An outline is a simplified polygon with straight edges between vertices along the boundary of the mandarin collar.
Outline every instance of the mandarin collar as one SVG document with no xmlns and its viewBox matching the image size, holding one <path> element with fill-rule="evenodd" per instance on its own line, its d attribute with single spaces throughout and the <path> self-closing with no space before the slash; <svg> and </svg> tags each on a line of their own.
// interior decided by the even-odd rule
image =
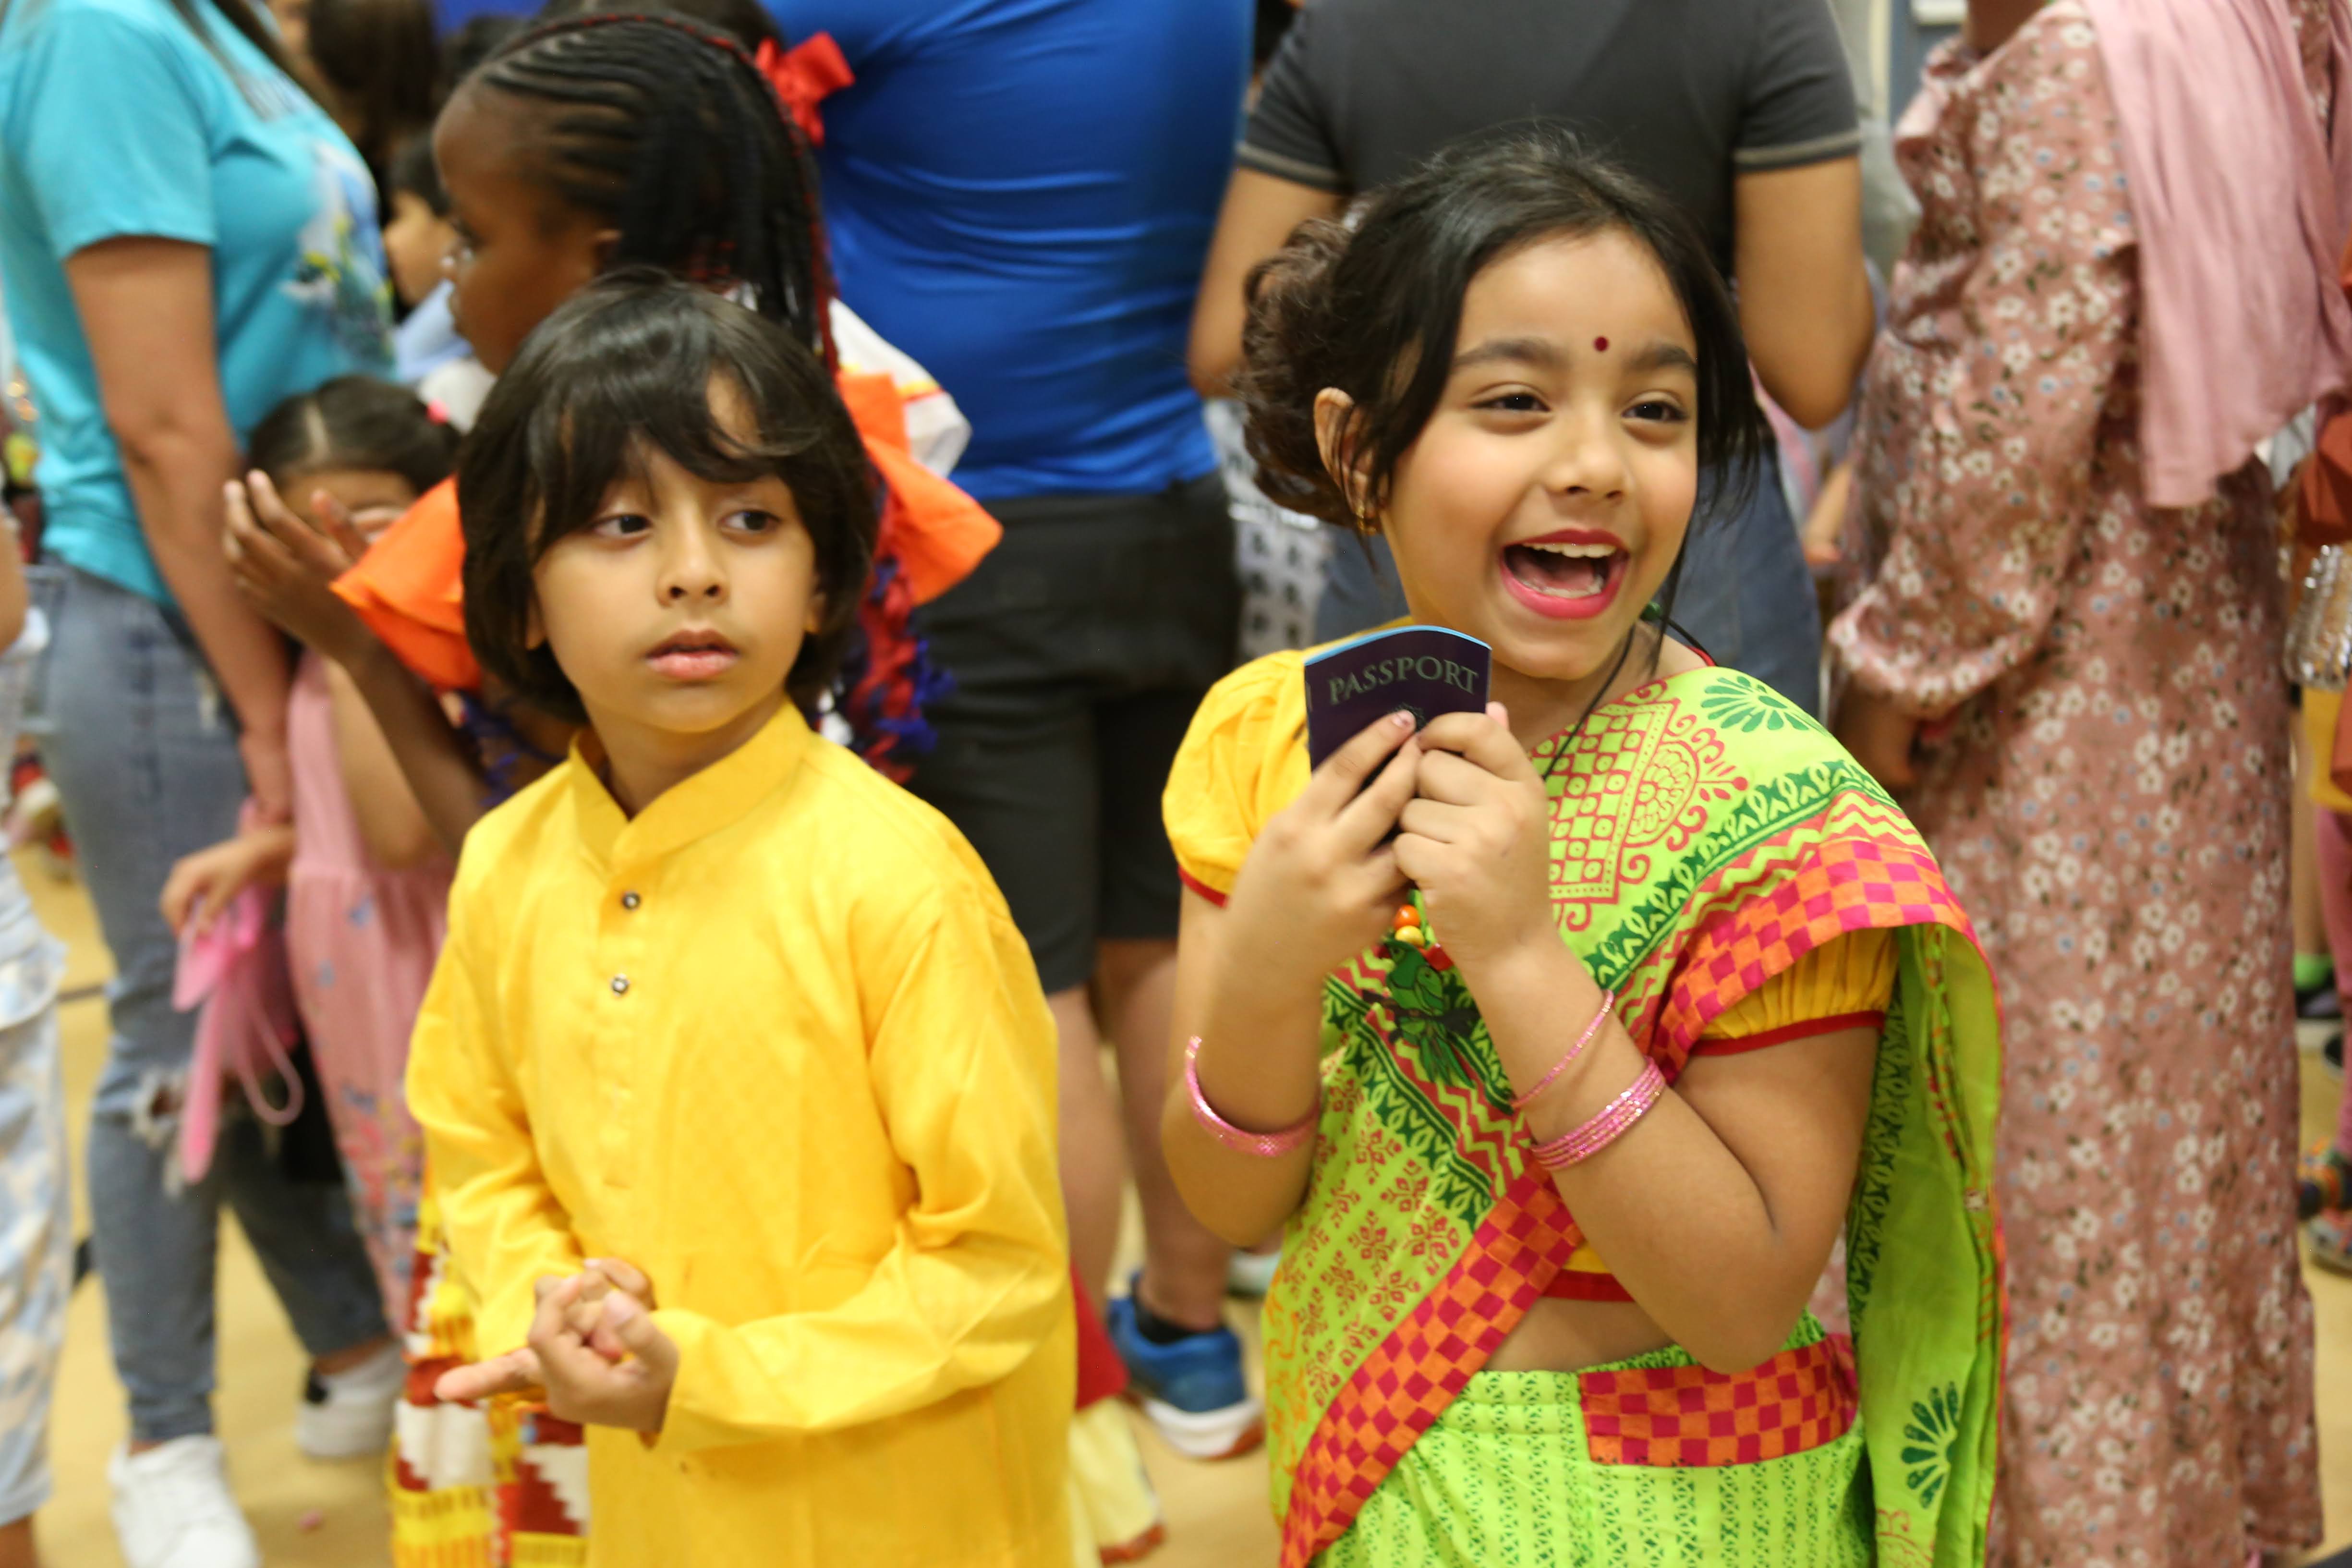
<svg viewBox="0 0 2352 1568">
<path fill-rule="evenodd" d="M 571 788 L 585 854 L 608 869 L 656 859 L 735 824 L 793 776 L 815 739 L 796 706 L 787 700 L 770 721 L 730 754 L 665 792 L 632 819 L 625 815 L 600 775 L 603 750 L 591 731 L 581 731 L 570 750 Z"/>
</svg>

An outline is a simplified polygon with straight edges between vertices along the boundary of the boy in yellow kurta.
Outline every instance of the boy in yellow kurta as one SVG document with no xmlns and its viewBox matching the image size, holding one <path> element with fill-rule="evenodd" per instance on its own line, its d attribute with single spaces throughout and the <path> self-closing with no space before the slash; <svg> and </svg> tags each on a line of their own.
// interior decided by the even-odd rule
<svg viewBox="0 0 2352 1568">
<path fill-rule="evenodd" d="M 408 1096 L 426 1136 L 456 1261 L 479 1289 L 482 1363 L 443 1378 L 443 1397 L 542 1395 L 556 1416 L 589 1424 L 592 1564 L 1066 1564 L 1065 1475 L 1075 1350 L 1054 1142 L 1054 1034 L 1026 949 L 980 861 L 944 819 L 809 729 L 794 704 L 831 677 L 871 548 L 875 517 L 856 436 L 814 358 L 751 312 L 689 285 L 625 280 L 584 292 L 541 328 L 487 403 L 462 469 L 468 633 L 486 666 L 530 700 L 593 724 L 567 761 L 473 830 L 453 890 L 449 936 L 413 1044 Z"/>
</svg>

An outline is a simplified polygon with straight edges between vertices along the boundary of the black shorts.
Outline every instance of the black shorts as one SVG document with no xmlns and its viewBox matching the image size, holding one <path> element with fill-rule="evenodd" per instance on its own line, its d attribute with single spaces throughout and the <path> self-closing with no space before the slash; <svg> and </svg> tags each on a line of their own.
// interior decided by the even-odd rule
<svg viewBox="0 0 2352 1568">
<path fill-rule="evenodd" d="M 1005 535 L 969 579 L 917 615 L 933 662 L 954 679 L 955 691 L 926 709 L 938 740 L 909 784 L 963 832 L 1000 884 L 1049 994 L 1083 984 L 1094 971 L 1098 939 L 1173 939 L 1181 894 L 1160 803 L 1171 765 L 1201 698 L 1232 666 L 1240 614 L 1232 528 L 1221 479 L 1213 473 L 1150 496 L 1055 495 L 989 503 Z"/>
</svg>

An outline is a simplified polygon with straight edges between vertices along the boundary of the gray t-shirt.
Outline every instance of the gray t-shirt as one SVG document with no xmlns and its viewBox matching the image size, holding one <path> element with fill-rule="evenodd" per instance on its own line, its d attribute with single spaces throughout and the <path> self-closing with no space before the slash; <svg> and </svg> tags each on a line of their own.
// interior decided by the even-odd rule
<svg viewBox="0 0 2352 1568">
<path fill-rule="evenodd" d="M 1697 224 L 1725 275 L 1731 273 L 1734 176 L 1854 155 L 1860 144 L 1855 91 L 1828 0 L 1311 0 L 1270 62 L 1238 155 L 1242 165 L 1277 178 L 1349 195 L 1391 181 L 1439 148 L 1464 136 L 1535 119 L 1561 123 L 1675 199 Z"/>
</svg>

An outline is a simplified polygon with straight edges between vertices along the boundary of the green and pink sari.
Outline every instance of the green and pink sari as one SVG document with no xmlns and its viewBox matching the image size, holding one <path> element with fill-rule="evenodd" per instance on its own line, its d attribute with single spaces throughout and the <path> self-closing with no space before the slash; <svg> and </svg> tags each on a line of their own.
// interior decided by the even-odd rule
<svg viewBox="0 0 2352 1568">
<path fill-rule="evenodd" d="M 1846 1227 L 1851 1341 L 1805 1320 L 1780 1356 L 1737 1378 L 1706 1371 L 1676 1349 L 1575 1374 L 1482 1373 L 1482 1367 L 1580 1245 L 1577 1222 L 1517 1135 L 1507 1080 L 1461 978 L 1399 942 L 1370 951 L 1327 987 L 1325 1100 L 1311 1192 L 1291 1224 L 1265 1318 L 1268 1426 L 1285 1568 L 1461 1561 L 1487 1564 L 1750 1563 L 1776 1568 L 1852 1562 L 1948 1568 L 1983 1563 L 2002 1332 L 2000 1247 L 1990 1193 L 2000 1054 L 1994 988 L 1967 921 L 1922 840 L 1887 795 L 1811 720 L 1749 677 L 1709 668 L 1655 681 L 1597 711 L 1579 733 L 1534 753 L 1553 791 L 1551 898 L 1561 937 L 1621 999 L 1621 1017 L 1672 1079 L 1711 1020 L 1817 946 L 1866 927 L 1898 932 L 1899 973 L 1881 1042 L 1863 1163 Z M 1252 666 L 1227 683 L 1273 711 L 1247 728 L 1271 751 L 1294 745 L 1282 673 Z M 1245 782 L 1223 786 L 1255 827 L 1276 801 Z M 1304 762 L 1285 757 L 1255 770 L 1295 790 Z M 1181 858 L 1186 849 L 1181 761 L 1170 808 Z M 1454 1514 L 1428 1531 L 1399 1525 Z"/>
</svg>

